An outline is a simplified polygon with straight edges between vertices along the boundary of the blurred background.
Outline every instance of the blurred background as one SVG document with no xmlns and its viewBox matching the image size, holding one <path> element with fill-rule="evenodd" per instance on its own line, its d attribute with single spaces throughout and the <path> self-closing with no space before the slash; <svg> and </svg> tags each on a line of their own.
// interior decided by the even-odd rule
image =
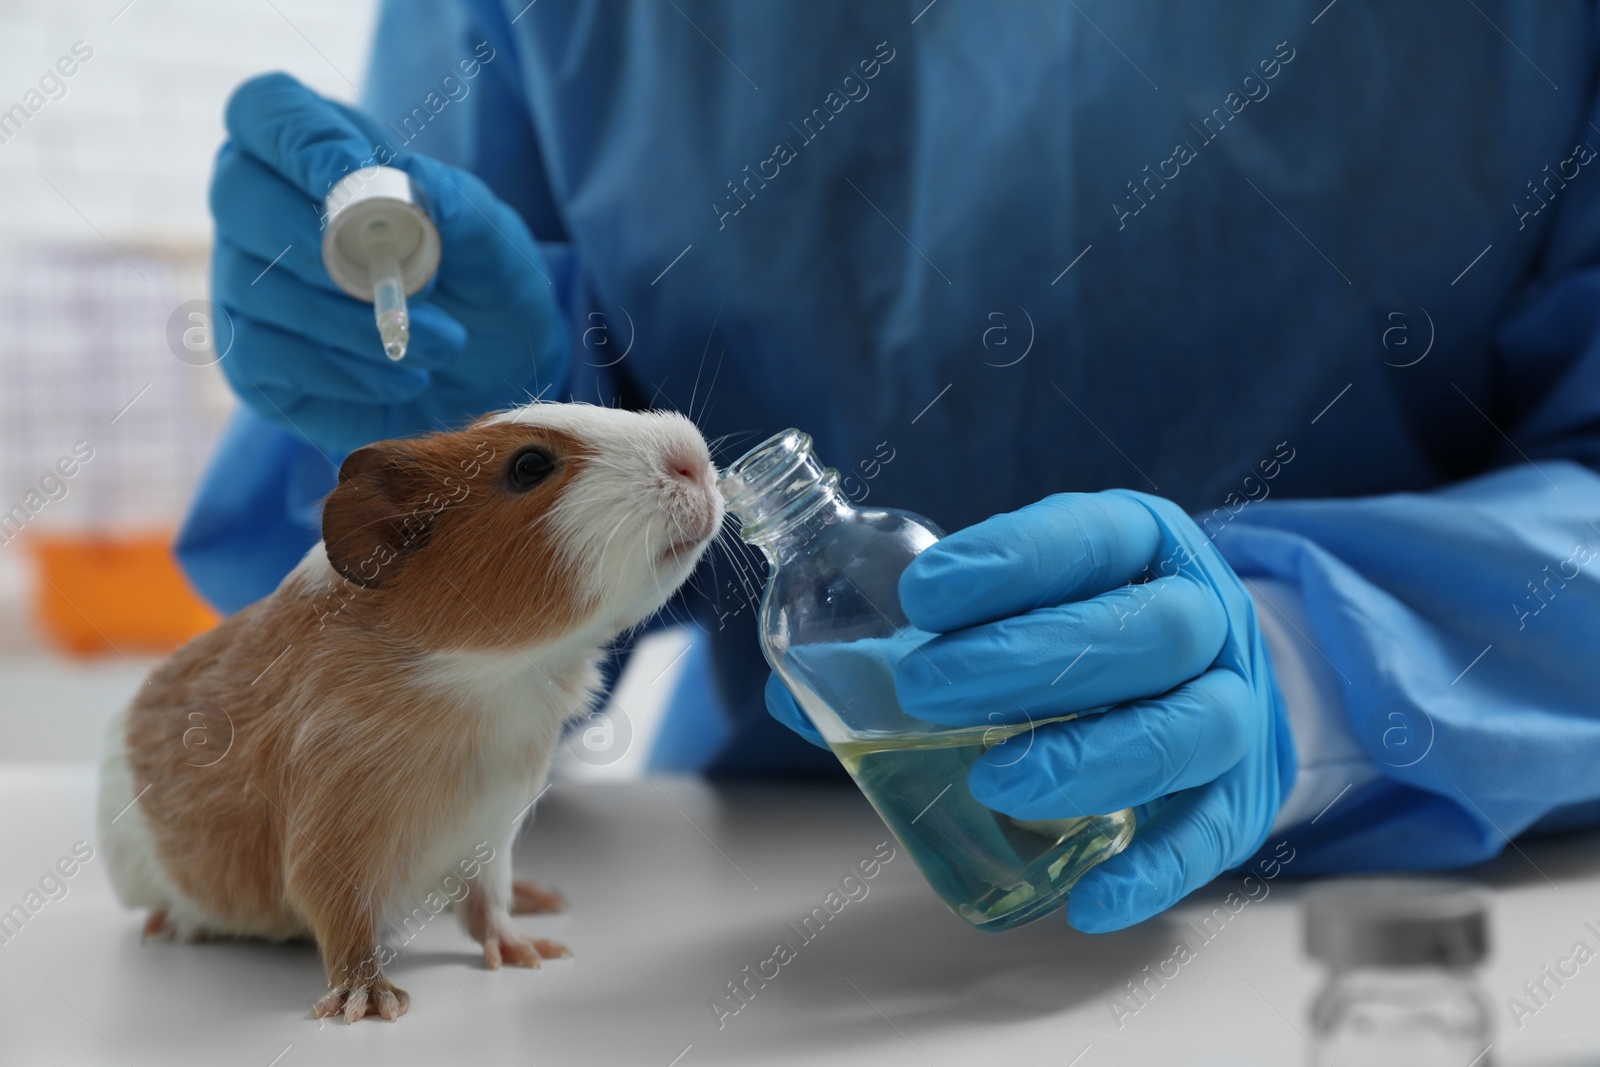
<svg viewBox="0 0 1600 1067">
<path fill-rule="evenodd" d="M 207 296 L 210 225 L 207 191 L 227 96 L 240 81 L 263 70 L 285 70 L 323 94 L 353 102 L 365 77 L 376 4 L 367 0 L 264 0 L 242 4 L 179 0 L 96 0 L 63 5 L 3 0 L 0 9 L 0 249 L 0 762 L 76 762 L 97 760 L 104 724 L 163 654 L 215 622 L 215 614 L 193 594 L 171 558 L 172 537 L 234 402 L 216 366 Z M 648 748 L 654 714 L 648 695 L 672 690 L 647 681 L 674 670 L 685 639 L 673 634 L 652 641 L 617 697 L 632 717 L 620 746 L 603 717 L 583 732 L 591 758 L 565 762 L 575 773 L 635 774 Z"/>
</svg>

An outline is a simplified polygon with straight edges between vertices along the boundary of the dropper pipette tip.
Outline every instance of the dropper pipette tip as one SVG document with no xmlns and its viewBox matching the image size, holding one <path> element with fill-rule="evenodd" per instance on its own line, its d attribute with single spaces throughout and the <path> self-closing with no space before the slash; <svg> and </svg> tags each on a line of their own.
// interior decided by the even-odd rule
<svg viewBox="0 0 1600 1067">
<path fill-rule="evenodd" d="M 404 358 L 409 340 L 409 315 L 406 302 L 404 282 L 398 257 L 395 251 L 391 229 L 384 223 L 370 223 L 367 232 L 370 276 L 373 286 L 373 299 L 375 319 L 385 353 L 393 362 Z"/>
</svg>

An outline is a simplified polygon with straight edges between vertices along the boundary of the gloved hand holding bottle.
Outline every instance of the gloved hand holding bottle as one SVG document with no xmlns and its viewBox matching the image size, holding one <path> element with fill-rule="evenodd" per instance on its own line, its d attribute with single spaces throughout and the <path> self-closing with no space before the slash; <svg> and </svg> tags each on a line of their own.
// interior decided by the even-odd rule
<svg viewBox="0 0 1600 1067">
<path fill-rule="evenodd" d="M 953 727 L 1000 726 L 1092 712 L 1072 721 L 1043 724 L 990 749 L 971 769 L 968 785 L 976 800 L 1007 815 L 1026 820 L 1061 819 L 1134 806 L 1140 818 L 1135 836 L 1122 852 L 1088 871 L 1069 894 L 1068 919 L 1078 929 L 1097 933 L 1122 928 L 1161 912 L 1260 848 L 1293 781 L 1296 755 L 1249 594 L 1202 531 L 1173 502 L 1115 489 L 1097 494 L 1062 494 L 966 528 L 931 545 L 910 563 L 898 584 L 903 610 L 914 627 L 938 634 L 898 664 L 894 685 L 902 707 L 916 717 Z M 776 677 L 766 687 L 769 711 L 813 740 L 820 739 Z"/>
<path fill-rule="evenodd" d="M 388 139 L 376 123 L 354 109 L 320 97 L 285 74 L 255 77 L 236 90 L 225 111 L 229 140 L 219 153 L 210 198 L 216 222 L 213 296 L 231 318 L 233 337 L 221 367 L 238 395 L 261 415 L 306 436 L 326 451 L 342 453 L 377 439 L 442 427 L 515 402 L 565 380 L 566 360 L 563 327 L 548 269 L 525 222 L 475 175 L 416 154 L 373 155 Z M 443 246 L 437 278 L 411 304 L 411 342 L 404 363 L 391 363 L 376 338 L 372 307 L 340 292 L 323 265 L 320 209 L 329 190 L 345 174 L 376 162 L 406 171 L 423 191 Z"/>
</svg>

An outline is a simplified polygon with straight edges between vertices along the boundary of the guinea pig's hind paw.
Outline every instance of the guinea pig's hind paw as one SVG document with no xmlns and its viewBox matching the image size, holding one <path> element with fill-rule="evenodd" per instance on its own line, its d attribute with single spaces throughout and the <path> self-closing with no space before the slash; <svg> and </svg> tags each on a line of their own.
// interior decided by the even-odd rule
<svg viewBox="0 0 1600 1067">
<path fill-rule="evenodd" d="M 515 915 L 559 912 L 566 908 L 566 900 L 562 894 L 532 881 L 523 879 L 514 879 L 511 913 Z"/>
<path fill-rule="evenodd" d="M 353 1023 L 364 1017 L 375 1015 L 392 1022 L 407 1011 L 410 995 L 381 978 L 369 986 L 339 987 L 331 990 L 314 1004 L 313 1016 L 319 1018 L 343 1015 L 347 1023 Z"/>
</svg>

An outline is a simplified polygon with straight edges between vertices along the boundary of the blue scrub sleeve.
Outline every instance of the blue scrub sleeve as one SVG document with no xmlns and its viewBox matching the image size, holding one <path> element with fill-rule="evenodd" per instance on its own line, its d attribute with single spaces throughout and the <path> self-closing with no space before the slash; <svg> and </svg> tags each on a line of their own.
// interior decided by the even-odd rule
<svg viewBox="0 0 1600 1067">
<path fill-rule="evenodd" d="M 336 472 L 330 460 L 297 435 L 241 405 L 223 434 L 176 541 L 176 554 L 190 581 L 216 609 L 230 614 L 269 594 L 319 538 L 320 501 L 332 485 Z"/>
<path fill-rule="evenodd" d="M 1217 538 L 1224 556 L 1246 580 L 1270 576 L 1297 587 L 1305 607 L 1307 655 L 1325 656 L 1335 669 L 1331 707 L 1343 715 L 1380 777 L 1332 801 L 1315 823 L 1296 828 L 1297 873 L 1463 866 L 1496 856 L 1511 838 L 1561 810 L 1600 798 L 1600 658 L 1592 654 L 1600 631 L 1600 534 L 1589 525 L 1600 516 L 1600 476 L 1572 461 L 1541 459 L 1437 491 L 1346 501 L 1267 503 L 1249 506 Z"/>
<path fill-rule="evenodd" d="M 1262 502 L 1219 514 L 1218 547 L 1242 577 L 1277 579 L 1296 588 L 1305 608 L 1304 655 L 1323 657 L 1334 669 L 1327 701 L 1342 715 L 1379 775 L 1338 798 L 1312 822 L 1295 829 L 1296 873 L 1458 867 L 1494 857 L 1519 833 L 1573 829 L 1600 821 L 1600 500 L 1600 195 L 1574 182 L 1565 199 L 1539 273 L 1516 300 L 1494 337 L 1498 382 L 1475 401 L 1458 388 L 1452 395 L 1501 431 L 1492 471 L 1432 492 L 1347 500 Z"/>
</svg>

